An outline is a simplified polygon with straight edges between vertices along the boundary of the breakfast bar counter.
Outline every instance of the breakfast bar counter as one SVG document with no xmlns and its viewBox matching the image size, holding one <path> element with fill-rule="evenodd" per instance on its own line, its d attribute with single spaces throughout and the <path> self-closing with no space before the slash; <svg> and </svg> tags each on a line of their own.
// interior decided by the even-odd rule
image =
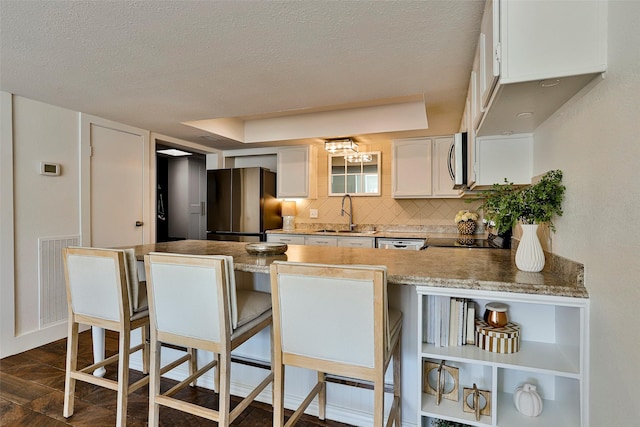
<svg viewBox="0 0 640 427">
<path fill-rule="evenodd" d="M 556 318 L 587 319 L 587 310 L 578 307 L 588 306 L 589 298 L 583 282 L 583 265 L 548 253 L 545 269 L 539 273 L 520 272 L 514 264 L 515 249 L 497 249 L 428 247 L 422 251 L 297 245 L 290 244 L 284 254 L 271 256 L 248 254 L 245 242 L 186 240 L 135 246 L 136 255 L 140 268 L 145 254 L 152 252 L 167 252 L 198 255 L 233 255 L 237 287 L 270 292 L 270 265 L 274 260 L 326 264 L 385 265 L 387 269 L 389 306 L 403 312 L 403 321 L 401 342 L 402 372 L 402 409 L 404 426 L 425 425 L 415 415 L 432 416 L 424 412 L 426 396 L 422 393 L 422 355 L 418 356 L 426 344 L 421 341 L 424 318 L 424 302 L 427 294 L 452 296 L 475 299 L 481 311 L 487 301 L 503 301 L 511 304 L 515 321 L 524 322 L 523 338 L 553 342 L 575 334 L 560 334 L 560 338 L 546 336 L 548 331 L 560 330 L 550 322 Z M 364 415 L 372 412 L 373 398 L 369 390 L 329 382 L 327 396 L 327 418 L 355 425 L 369 426 L 372 421 Z M 315 383 L 317 377 L 310 370 L 287 370 L 285 408 L 295 408 Z M 263 331 L 232 352 L 236 361 L 247 360 L 268 365 L 271 358 L 270 333 Z M 232 395 L 244 396 L 257 384 L 252 367 L 241 362 L 233 364 Z M 181 353 L 173 349 L 162 349 L 163 364 L 179 358 Z M 547 360 L 547 356 L 536 356 L 532 346 L 525 342 L 522 357 Z M 257 399 L 268 404 L 272 401 L 269 387 Z M 583 345 L 569 344 L 570 354 L 582 354 Z M 531 376 L 531 370 L 518 367 L 505 371 Z M 204 376 L 198 385 L 213 388 L 213 380 Z M 208 363 L 213 356 L 198 352 L 199 363 Z M 460 348 L 468 354 L 484 356 L 473 348 Z M 188 376 L 187 368 L 172 379 L 181 380 Z M 317 405 L 313 401 L 308 413 L 317 414 Z M 555 348 L 555 344 L 541 343 L 543 349 Z M 474 359 L 456 357 L 472 366 Z M 501 363 L 512 364 L 507 354 Z M 581 373 L 588 368 L 579 362 Z M 447 349 L 435 348 L 435 355 Z M 392 383 L 388 371 L 385 382 Z M 571 372 L 569 382 L 576 383 Z M 485 378 L 494 377 L 482 371 Z M 556 325 L 568 323 L 561 320 Z"/>
<path fill-rule="evenodd" d="M 169 252 L 200 255 L 233 255 L 235 270 L 253 273 L 269 273 L 269 265 L 275 260 L 310 263 L 335 264 L 385 265 L 388 269 L 388 283 L 403 285 L 422 285 L 451 288 L 584 298 L 589 298 L 583 282 L 583 265 L 549 254 L 545 268 L 541 273 L 529 273 L 518 270 L 514 261 L 515 250 L 501 249 L 476 249 L 431 247 L 420 251 L 399 251 L 375 249 L 289 245 L 285 254 L 275 256 L 251 255 L 244 250 L 247 243 L 198 240 L 179 241 L 136 246 L 136 256 L 140 262 L 148 252 Z"/>
</svg>

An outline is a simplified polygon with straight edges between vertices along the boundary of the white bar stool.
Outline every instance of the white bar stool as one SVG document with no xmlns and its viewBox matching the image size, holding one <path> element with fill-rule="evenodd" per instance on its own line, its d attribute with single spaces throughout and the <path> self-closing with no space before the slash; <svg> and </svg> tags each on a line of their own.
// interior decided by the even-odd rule
<svg viewBox="0 0 640 427">
<path fill-rule="evenodd" d="M 272 324 L 271 299 L 268 293 L 253 291 L 236 291 L 232 256 L 199 256 L 157 253 L 145 255 L 145 263 L 151 323 L 151 363 L 149 399 L 149 426 L 158 426 L 160 405 L 186 412 L 217 422 L 222 426 L 229 426 L 273 379 L 272 371 L 234 409 L 230 410 L 231 351 L 268 326 Z M 217 355 L 212 362 L 194 372 L 184 380 L 164 393 L 160 393 L 160 343 L 165 343 L 208 351 Z M 214 410 L 171 397 L 206 372 L 217 366 L 215 376 L 216 388 L 219 393 L 219 410 Z"/>
<path fill-rule="evenodd" d="M 401 402 L 400 389 L 401 367 L 400 344 L 402 313 L 388 308 L 387 295 L 386 266 L 358 266 L 310 264 L 274 261 L 271 266 L 271 285 L 273 314 L 274 426 L 284 426 L 284 382 L 285 366 L 294 366 L 317 371 L 318 381 L 301 405 L 287 421 L 286 426 L 294 425 L 316 395 L 318 399 L 320 420 L 325 418 L 326 396 L 325 374 L 332 374 L 372 382 L 374 386 L 374 403 L 373 426 L 382 426 L 384 422 L 384 376 L 393 355 L 393 401 L 388 419 L 387 425 L 401 426 Z"/>
<path fill-rule="evenodd" d="M 126 426 L 126 418 L 128 395 L 150 382 L 147 376 L 129 385 L 129 365 L 130 355 L 138 350 L 143 350 L 143 373 L 147 373 L 149 364 L 149 348 L 147 342 L 149 322 L 149 313 L 136 276 L 134 250 L 117 250 L 90 248 L 70 247 L 63 250 L 68 307 L 69 311 L 68 322 L 69 328 L 68 337 L 63 415 L 66 419 L 74 414 L 75 385 L 77 380 L 83 381 L 117 391 L 117 412 L 116 425 Z M 119 332 L 119 353 L 82 369 L 77 369 L 78 331 L 80 323 Z M 117 381 L 94 376 L 92 371 L 116 362 L 118 363 Z M 142 343 L 130 349 L 130 332 L 138 328 L 142 328 Z"/>
</svg>

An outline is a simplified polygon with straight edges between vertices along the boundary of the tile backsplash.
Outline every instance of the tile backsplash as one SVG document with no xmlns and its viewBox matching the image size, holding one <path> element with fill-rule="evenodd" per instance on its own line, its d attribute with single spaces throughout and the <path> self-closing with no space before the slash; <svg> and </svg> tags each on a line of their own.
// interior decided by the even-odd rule
<svg viewBox="0 0 640 427">
<path fill-rule="evenodd" d="M 371 225 L 393 225 L 416 226 L 450 225 L 455 228 L 454 217 L 459 210 L 466 209 L 474 209 L 479 203 L 470 204 L 461 199 L 394 199 L 390 197 L 379 196 L 381 197 L 353 197 L 353 222 L 358 225 L 364 224 Z M 298 214 L 295 219 L 296 224 L 308 224 L 323 223 L 348 224 L 348 216 L 341 216 L 341 197 L 319 197 L 314 200 L 297 200 L 297 206 Z M 318 209 L 318 219 L 310 218 L 310 209 Z"/>
</svg>

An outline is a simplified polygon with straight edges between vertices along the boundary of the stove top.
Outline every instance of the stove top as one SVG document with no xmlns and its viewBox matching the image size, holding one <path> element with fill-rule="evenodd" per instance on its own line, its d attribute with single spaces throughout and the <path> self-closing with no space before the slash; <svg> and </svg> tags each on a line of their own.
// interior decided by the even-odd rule
<svg viewBox="0 0 640 427">
<path fill-rule="evenodd" d="M 471 237 L 461 236 L 456 238 L 433 238 L 429 237 L 426 242 L 426 247 L 449 247 L 472 248 L 479 248 L 500 249 L 501 247 L 494 244 L 490 241 L 486 239 L 479 239 Z"/>
</svg>

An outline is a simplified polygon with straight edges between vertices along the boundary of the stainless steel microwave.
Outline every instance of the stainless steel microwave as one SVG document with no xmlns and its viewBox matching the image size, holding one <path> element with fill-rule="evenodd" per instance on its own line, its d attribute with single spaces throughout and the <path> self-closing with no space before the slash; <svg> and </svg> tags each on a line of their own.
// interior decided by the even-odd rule
<svg viewBox="0 0 640 427">
<path fill-rule="evenodd" d="M 465 132 L 454 134 L 454 145 L 453 156 L 450 156 L 449 163 L 449 169 L 453 171 L 454 189 L 462 189 L 466 188 L 468 176 L 467 165 L 468 148 L 467 139 L 467 133 Z"/>
</svg>

